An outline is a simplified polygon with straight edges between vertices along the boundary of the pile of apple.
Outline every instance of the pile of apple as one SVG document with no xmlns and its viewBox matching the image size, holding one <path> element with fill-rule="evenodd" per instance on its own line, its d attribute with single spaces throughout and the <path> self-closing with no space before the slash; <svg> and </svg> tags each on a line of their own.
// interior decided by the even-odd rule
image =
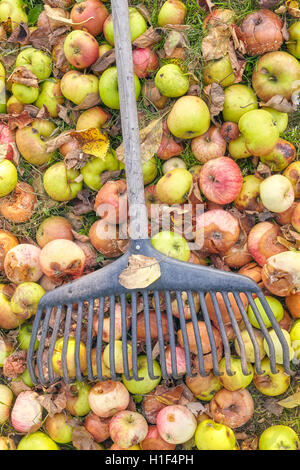
<svg viewBox="0 0 300 470">
<path fill-rule="evenodd" d="M 178 446 L 188 449 L 239 450 L 235 431 L 249 423 L 254 413 L 254 401 L 247 387 L 252 383 L 262 395 L 276 397 L 288 391 L 292 379 L 284 372 L 281 346 L 258 299 L 254 300 L 274 341 L 278 374 L 273 374 L 270 367 L 269 348 L 246 296 L 241 297 L 259 347 L 263 375 L 256 371 L 253 345 L 233 295 L 229 297 L 245 346 L 248 375 L 243 374 L 239 347 L 222 295 L 216 295 L 233 354 L 231 364 L 234 375 L 227 375 L 220 331 L 212 299 L 206 294 L 206 301 L 216 343 L 221 377 L 214 376 L 211 347 L 205 322 L 201 320 L 200 302 L 197 293 L 193 294 L 207 375 L 203 378 L 198 371 L 197 349 L 187 294 L 181 294 L 195 377 L 187 377 L 182 330 L 176 332 L 176 363 L 179 380 L 169 387 L 164 383 L 158 355 L 153 361 L 154 380 L 149 377 L 146 355 L 138 355 L 138 369 L 143 381 L 127 380 L 123 369 L 121 306 L 117 302 L 115 314 L 115 366 L 119 381 L 110 380 L 110 315 L 106 307 L 103 329 L 102 372 L 108 379 L 103 382 L 76 382 L 71 386 L 64 385 L 61 358 L 64 340 L 60 336 L 55 345 L 52 363 L 60 393 L 46 395 L 33 385 L 26 367 L 26 357 L 32 330 L 32 323 L 39 301 L 46 292 L 97 269 L 97 256 L 111 260 L 127 251 L 128 204 L 123 163 L 118 160 L 112 144 L 102 158 L 85 153 L 74 134 L 90 130 L 109 135 L 120 109 L 116 66 L 113 58 L 114 34 L 109 2 L 97 0 L 46 0 L 36 26 L 29 27 L 24 0 L 0 0 L 0 41 L 8 40 L 7 24 L 11 25 L 16 46 L 20 46 L 13 65 L 8 71 L 0 61 L 0 271 L 3 282 L 0 286 L 0 364 L 2 368 L 0 391 L 0 449 L 58 450 L 66 444 L 87 449 L 173 450 Z M 152 244 L 159 251 L 183 261 L 235 271 L 251 278 L 260 285 L 290 347 L 290 360 L 296 365 L 300 358 L 300 183 L 300 162 L 297 158 L 297 142 L 286 141 L 283 137 L 289 123 L 289 113 L 296 109 L 300 94 L 300 20 L 292 20 L 287 42 L 280 13 L 264 9 L 248 14 L 237 26 L 234 11 L 211 7 L 202 24 L 205 34 L 217 27 L 230 25 L 238 34 L 246 57 L 257 56 L 250 85 L 237 80 L 229 53 L 196 65 L 203 76 L 203 83 L 195 84 L 195 76 L 184 70 L 185 48 L 178 46 L 164 62 L 157 46 L 133 47 L 136 99 L 144 98 L 158 116 L 163 115 L 162 136 L 156 151 L 143 165 L 143 173 Z M 289 426 L 273 425 L 259 435 L 259 449 L 299 449 L 299 437 Z M 185 3 L 178 0 L 161 1 L 157 22 L 160 31 L 183 31 L 187 10 Z M 94 201 L 85 213 L 93 213 L 95 222 L 88 228 L 88 236 L 79 236 L 73 219 L 65 214 L 87 190 Z M 62 210 L 61 214 L 46 217 L 36 228 L 35 241 L 19 237 L 19 228 L 30 223 L 39 206 L 47 200 Z M 153 34 L 144 9 L 130 6 L 129 11 L 132 43 Z M 163 214 L 185 213 L 185 203 L 190 206 L 192 246 L 173 217 L 171 230 L 163 230 Z M 215 87 L 224 101 L 216 120 L 201 85 Z M 167 373 L 172 373 L 167 314 L 160 298 Z M 75 337 L 68 338 L 67 365 L 69 376 L 75 378 Z M 141 346 L 145 341 L 145 317 L 141 307 L 137 320 L 137 335 Z M 154 299 L 149 316 L 153 347 L 158 340 Z M 83 376 L 87 376 L 86 348 L 83 336 L 80 345 L 80 366 Z M 22 163 L 43 181 L 38 188 L 31 180 L 24 181 Z M 187 146 L 197 164 L 189 168 L 183 156 Z M 53 42 L 51 48 L 37 46 L 37 41 L 49 36 Z M 95 376 L 97 369 L 97 348 L 92 350 L 92 365 Z M 177 301 L 171 301 L 174 322 L 179 316 Z M 131 306 L 127 305 L 127 330 L 131 328 Z M 247 158 L 254 172 L 240 170 Z M 127 343 L 128 364 L 132 367 L 132 347 Z M 76 116 L 71 137 L 69 112 Z M 98 333 L 98 318 L 94 315 L 93 336 Z M 6 431 L 6 423 L 16 431 L 16 437 Z M 67 163 L 73 158 L 81 163 L 70 167 Z M 151 233 L 153 219 L 156 223 L 156 233 Z M 210 2 L 199 2 L 201 8 Z"/>
</svg>

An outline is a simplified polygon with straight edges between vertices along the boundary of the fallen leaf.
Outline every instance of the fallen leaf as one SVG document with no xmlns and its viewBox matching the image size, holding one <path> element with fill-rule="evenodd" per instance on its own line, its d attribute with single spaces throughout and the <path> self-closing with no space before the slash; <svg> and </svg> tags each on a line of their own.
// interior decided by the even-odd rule
<svg viewBox="0 0 300 470">
<path fill-rule="evenodd" d="M 94 92 L 87 95 L 81 103 L 73 108 L 74 111 L 79 111 L 89 109 L 89 108 L 97 106 L 100 102 L 101 101 L 100 98 L 99 93 Z"/>
<path fill-rule="evenodd" d="M 31 87 L 38 88 L 39 86 L 39 81 L 37 77 L 30 70 L 23 66 L 21 66 L 16 68 L 10 76 L 6 79 L 12 83 L 16 83 Z"/>
<path fill-rule="evenodd" d="M 247 63 L 246 59 L 242 58 L 238 58 L 234 45 L 233 41 L 230 41 L 228 47 L 228 53 L 232 68 L 234 73 L 235 79 L 234 83 L 238 83 L 242 81 L 243 77 L 243 74 Z"/>
<path fill-rule="evenodd" d="M 30 34 L 28 26 L 28 23 L 20 22 L 16 29 L 14 29 L 11 35 L 8 40 L 8 42 L 12 43 L 16 43 L 25 44 L 27 43 L 29 34 Z"/>
<path fill-rule="evenodd" d="M 197 0 L 198 5 L 202 8 L 210 11 L 214 8 L 215 8 L 215 4 L 210 0 Z"/>
<path fill-rule="evenodd" d="M 264 179 L 272 175 L 272 173 L 271 168 L 267 165 L 261 162 L 260 162 L 257 167 L 255 171 L 255 176 L 261 177 Z"/>
<path fill-rule="evenodd" d="M 70 142 L 72 139 L 71 132 L 73 131 L 64 131 L 56 137 L 54 137 L 46 141 L 46 148 L 47 153 L 51 153 L 66 143 Z"/>
<path fill-rule="evenodd" d="M 229 43 L 231 36 L 231 32 L 228 24 L 222 24 L 217 25 L 212 28 L 209 28 L 207 36 L 203 38 L 202 43 L 202 56 L 205 61 L 212 60 L 220 59 L 226 55 L 228 51 Z"/>
<path fill-rule="evenodd" d="M 59 394 L 57 395 L 53 394 L 49 394 L 39 395 L 38 400 L 41 405 L 46 409 L 50 417 L 53 417 L 55 414 L 60 413 L 66 408 L 67 400 L 66 394 L 64 390 Z"/>
<path fill-rule="evenodd" d="M 72 26 L 75 25 L 82 25 L 86 23 L 90 20 L 93 19 L 93 16 L 88 17 L 88 18 L 81 22 L 73 22 L 73 20 L 69 18 L 67 18 L 60 16 L 58 12 L 54 9 L 48 5 L 46 5 L 48 4 L 44 5 L 44 9 L 48 18 L 53 20 L 57 23 L 59 24 Z"/>
<path fill-rule="evenodd" d="M 203 404 L 199 401 L 195 402 L 191 402 L 186 404 L 185 406 L 197 417 L 198 415 L 206 412 L 206 409 Z"/>
<path fill-rule="evenodd" d="M 77 426 L 73 429 L 72 438 L 72 443 L 74 447 L 78 450 L 102 450 L 100 446 L 94 440 L 92 435 L 86 430 L 84 426 Z"/>
<path fill-rule="evenodd" d="M 135 7 L 142 15 L 146 20 L 147 22 L 151 23 L 151 16 L 148 9 L 147 8 L 142 2 L 141 4 L 139 4 Z"/>
<path fill-rule="evenodd" d="M 80 149 L 75 149 L 73 150 L 72 150 L 66 155 L 64 159 L 65 165 L 67 169 L 79 169 L 83 168 L 91 156 L 85 153 Z"/>
<path fill-rule="evenodd" d="M 164 45 L 164 50 L 167 58 L 172 56 L 174 52 L 174 50 L 178 47 L 188 48 L 189 46 L 189 42 L 185 33 L 174 30 L 171 30 L 168 34 L 167 38 Z"/>
<path fill-rule="evenodd" d="M 216 124 L 213 118 L 223 111 L 225 99 L 225 95 L 224 90 L 222 86 L 214 82 L 213 83 L 205 87 L 203 91 L 207 96 L 208 100 L 208 105 L 213 122 Z"/>
<path fill-rule="evenodd" d="M 111 49 L 101 56 L 91 67 L 92 72 L 102 73 L 109 67 L 114 64 L 116 60 L 116 56 L 115 49 Z"/>
<path fill-rule="evenodd" d="M 89 237 L 85 235 L 79 233 L 72 229 L 73 230 L 71 230 L 75 240 L 79 241 L 83 243 L 85 243 L 89 241 Z"/>
<path fill-rule="evenodd" d="M 288 113 L 289 113 L 293 112 L 297 110 L 297 106 L 290 102 L 284 97 L 281 95 L 274 95 L 272 98 L 265 103 L 263 102 L 260 103 L 260 106 L 265 107 L 270 107 L 275 109 L 281 112 Z"/>
<path fill-rule="evenodd" d="M 296 18 L 300 18 L 300 6 L 298 1 L 296 0 L 287 0 L 286 3 L 286 7 L 287 5 L 288 12 L 291 16 Z"/>
<path fill-rule="evenodd" d="M 33 390 L 31 388 L 24 383 L 22 379 L 18 378 L 17 380 L 13 381 L 10 382 L 10 387 L 12 391 L 15 396 L 19 395 L 21 392 Z"/>
<path fill-rule="evenodd" d="M 243 441 L 240 446 L 240 449 L 246 451 L 257 450 L 258 448 L 258 437 L 256 436 L 251 436 Z"/>
<path fill-rule="evenodd" d="M 291 409 L 296 407 L 300 405 L 300 391 L 297 392 L 284 399 L 277 402 L 277 404 L 284 408 L 288 408 Z"/>
<path fill-rule="evenodd" d="M 277 7 L 277 6 L 280 2 L 280 0 L 258 0 L 258 3 L 259 7 L 263 8 L 270 9 Z"/>
<path fill-rule="evenodd" d="M 123 170 L 116 170 L 114 171 L 105 171 L 101 173 L 100 177 L 100 181 L 103 186 L 107 181 L 109 181 L 119 179 L 120 176 Z"/>
<path fill-rule="evenodd" d="M 140 131 L 139 136 L 140 140 L 141 158 L 143 163 L 144 163 L 151 159 L 157 152 L 161 144 L 163 133 L 163 116 L 158 119 L 151 121 L 149 125 Z M 119 161 L 124 162 L 125 158 L 124 151 L 124 145 L 123 143 L 116 149 L 116 156 Z"/>
<path fill-rule="evenodd" d="M 137 47 L 138 48 L 146 48 L 158 43 L 162 38 L 161 29 L 157 28 L 158 29 L 154 29 L 151 25 L 151 27 L 147 29 L 147 31 L 140 36 L 133 42 L 133 46 Z"/>
<path fill-rule="evenodd" d="M 147 257 L 143 255 L 130 255 L 128 262 L 128 267 L 123 270 L 119 277 L 119 283 L 124 287 L 128 289 L 132 289 L 145 288 L 152 284 L 160 278 L 161 274 L 160 264 L 155 258 Z"/>
<path fill-rule="evenodd" d="M 107 135 L 102 133 L 99 129 L 93 128 L 88 129 L 80 131 L 72 131 L 70 135 L 77 140 L 79 144 L 82 151 L 87 154 L 100 158 L 104 160 L 106 156 L 107 152 L 109 148 L 109 139 Z"/>
<path fill-rule="evenodd" d="M 278 417 L 282 414 L 283 409 L 282 408 L 278 403 L 275 398 L 269 398 L 271 399 L 266 399 L 263 403 L 263 407 L 269 411 L 269 412 Z"/>
</svg>

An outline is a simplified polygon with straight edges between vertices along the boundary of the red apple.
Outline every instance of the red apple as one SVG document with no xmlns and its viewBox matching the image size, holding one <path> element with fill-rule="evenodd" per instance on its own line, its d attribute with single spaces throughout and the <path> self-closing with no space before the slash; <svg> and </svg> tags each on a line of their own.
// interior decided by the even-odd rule
<svg viewBox="0 0 300 470">
<path fill-rule="evenodd" d="M 148 427 L 148 433 L 146 437 L 140 444 L 141 449 L 144 450 L 175 450 L 176 445 L 175 444 L 171 444 L 163 440 L 160 436 L 157 429 L 157 426 L 153 425 L 152 425 Z"/>
<path fill-rule="evenodd" d="M 122 180 L 115 181 L 110 181 L 106 182 L 97 194 L 94 207 L 96 214 L 107 222 L 111 224 L 119 224 L 124 222 L 127 220 L 128 212 L 128 204 L 127 195 L 126 188 L 127 190 L 126 182 Z"/>
<path fill-rule="evenodd" d="M 137 48 L 133 50 L 133 55 L 134 73 L 140 78 L 145 78 L 152 72 L 158 69 L 159 65 L 159 61 L 156 53 L 149 47 L 145 48 Z"/>
<path fill-rule="evenodd" d="M 148 425 L 146 419 L 140 413 L 127 410 L 123 410 L 113 416 L 110 422 L 109 426 L 110 436 L 114 443 L 115 443 L 121 448 L 125 449 L 137 444 L 145 439 L 148 433 Z"/>
<path fill-rule="evenodd" d="M 240 168 L 235 161 L 228 157 L 219 157 L 205 163 L 200 174 L 200 189 L 209 200 L 218 204 L 227 204 L 235 200 L 242 188 L 243 178 Z"/>
<path fill-rule="evenodd" d="M 278 242 L 277 237 L 281 235 L 281 231 L 279 226 L 274 224 L 270 222 L 260 222 L 252 228 L 248 236 L 248 249 L 250 253 L 254 259 L 260 266 L 264 266 L 268 258 L 274 255 L 288 250 L 286 248 Z"/>
<path fill-rule="evenodd" d="M 86 29 L 92 36 L 97 36 L 103 32 L 103 26 L 104 22 L 108 16 L 108 12 L 106 8 L 101 1 L 97 0 L 87 0 L 80 3 L 75 4 L 71 12 L 70 17 L 73 23 L 83 23 L 81 24 L 74 24 L 73 27 L 74 30 L 82 29 Z"/>
<path fill-rule="evenodd" d="M 210 160 L 215 158 L 224 156 L 226 151 L 226 142 L 222 136 L 220 131 L 221 130 L 212 125 L 209 130 L 204 134 L 200 136 L 193 139 L 191 145 L 191 150 L 194 155 L 200 162 L 205 163 Z"/>
<path fill-rule="evenodd" d="M 88 67 L 94 63 L 99 57 L 99 45 L 95 37 L 87 32 L 79 30 L 75 30 L 68 34 L 65 40 L 64 45 L 64 52 L 67 59 L 69 63 L 78 69 L 84 69 Z"/>
<path fill-rule="evenodd" d="M 0 123 L 0 144 L 3 145 L 7 145 L 7 148 L 5 158 L 12 161 L 13 160 L 14 152 L 12 145 L 13 144 L 15 143 L 15 138 L 14 133 L 6 124 Z"/>
</svg>

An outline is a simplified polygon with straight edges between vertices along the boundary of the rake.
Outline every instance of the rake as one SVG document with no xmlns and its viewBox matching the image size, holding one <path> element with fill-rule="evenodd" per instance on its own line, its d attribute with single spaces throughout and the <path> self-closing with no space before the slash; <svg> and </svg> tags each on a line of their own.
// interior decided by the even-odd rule
<svg viewBox="0 0 300 470">
<path fill-rule="evenodd" d="M 178 339 L 176 330 L 180 329 L 184 348 L 187 376 L 194 376 L 195 368 L 203 376 L 209 374 L 205 365 L 205 352 L 198 324 L 200 318 L 204 320 L 209 340 L 214 375 L 220 376 L 218 348 L 206 301 L 206 294 L 210 293 L 223 346 L 227 374 L 233 375 L 231 364 L 231 349 L 217 297 L 221 295 L 227 310 L 239 346 L 243 374 L 249 374 L 245 346 L 232 305 L 234 298 L 254 348 L 256 372 L 263 374 L 258 343 L 240 295 L 246 296 L 269 347 L 270 364 L 272 373 L 276 373 L 275 347 L 253 297 L 257 296 L 281 344 L 283 353 L 283 364 L 286 374 L 290 373 L 289 347 L 263 293 L 256 283 L 248 277 L 207 267 L 187 263 L 168 257 L 154 249 L 148 236 L 148 218 L 145 202 L 134 79 L 127 0 L 112 0 L 113 19 L 124 147 L 130 222 L 130 248 L 124 255 L 111 264 L 91 274 L 57 288 L 42 297 L 35 317 L 28 355 L 28 368 L 33 382 L 42 384 L 53 383 L 56 379 L 52 360 L 57 338 L 64 337 L 61 358 L 62 371 L 65 382 L 70 383 L 75 377 L 70 377 L 67 359 L 68 342 L 71 331 L 72 314 L 75 308 L 77 315 L 74 360 L 77 380 L 82 381 L 80 351 L 83 329 L 86 336 L 86 372 L 89 380 L 105 380 L 102 364 L 103 336 L 103 326 L 108 303 L 110 316 L 109 345 L 110 375 L 112 379 L 117 379 L 115 349 L 115 313 L 116 303 L 121 306 L 122 350 L 123 371 L 126 379 L 143 380 L 138 373 L 139 342 L 137 332 L 137 322 L 140 301 L 142 297 L 145 331 L 145 345 L 149 377 L 155 380 L 152 355 L 153 341 L 151 335 L 150 321 L 151 301 L 154 306 L 157 329 L 157 343 L 163 377 L 179 378 L 177 367 L 176 347 Z M 127 267 L 132 255 L 141 255 L 158 261 L 161 276 L 147 287 L 131 289 L 123 287 L 119 281 L 119 276 Z M 196 342 L 197 354 L 192 356 L 182 296 L 184 291 L 190 311 L 190 321 Z M 161 296 L 164 300 L 164 311 L 166 312 L 171 359 L 171 370 L 167 367 L 162 317 Z M 127 331 L 127 310 L 128 300 L 131 305 L 131 330 Z M 180 319 L 175 319 L 172 312 L 172 302 L 176 299 Z M 195 292 L 199 296 L 200 309 L 195 307 L 194 296 Z M 99 331 L 94 335 L 93 324 L 96 316 Z M 96 375 L 91 352 L 96 350 Z M 132 363 L 128 355 L 128 340 L 132 347 Z M 35 353 L 35 344 L 39 337 L 39 347 Z"/>
</svg>

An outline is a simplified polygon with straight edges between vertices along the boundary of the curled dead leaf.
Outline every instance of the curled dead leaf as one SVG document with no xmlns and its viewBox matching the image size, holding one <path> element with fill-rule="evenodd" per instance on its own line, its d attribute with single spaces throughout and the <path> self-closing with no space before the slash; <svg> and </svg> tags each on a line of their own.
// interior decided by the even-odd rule
<svg viewBox="0 0 300 470">
<path fill-rule="evenodd" d="M 136 39 L 133 43 L 134 46 L 140 48 L 146 48 L 158 43 L 162 38 L 161 30 L 160 28 L 154 29 L 151 25 L 151 27 L 147 29 L 145 33 L 144 33 Z"/>
<path fill-rule="evenodd" d="M 38 88 L 39 86 L 39 81 L 37 77 L 28 69 L 24 66 L 20 66 L 15 69 L 12 74 L 8 77 L 8 81 L 12 83 L 16 83 L 24 85 L 30 87 Z"/>
<path fill-rule="evenodd" d="M 92 435 L 86 430 L 84 426 L 77 426 L 73 429 L 72 438 L 72 443 L 74 447 L 78 450 L 102 450 L 100 446 L 94 440 Z"/>
<path fill-rule="evenodd" d="M 98 105 L 101 102 L 100 97 L 98 93 L 94 92 L 87 95 L 81 103 L 73 108 L 74 111 L 78 111 L 85 110 Z"/>
<path fill-rule="evenodd" d="M 207 36 L 204 37 L 202 41 L 202 53 L 204 61 L 219 59 L 223 57 L 227 54 L 228 50 L 229 43 L 231 36 L 231 31 L 228 24 L 217 24 L 215 27 L 209 29 Z"/>
<path fill-rule="evenodd" d="M 76 169 L 80 169 L 84 167 L 90 157 L 91 156 L 85 153 L 80 149 L 75 149 L 73 150 L 72 150 L 66 155 L 64 159 L 65 165 L 67 169 L 72 169 L 72 168 Z"/>
<path fill-rule="evenodd" d="M 124 287 L 128 289 L 132 289 L 145 288 L 152 284 L 160 278 L 161 274 L 160 264 L 155 258 L 147 257 L 143 255 L 130 255 L 128 262 L 128 267 L 123 270 L 119 277 L 119 283 Z"/>
<path fill-rule="evenodd" d="M 8 42 L 12 43 L 23 44 L 27 44 L 28 38 L 30 33 L 29 31 L 28 24 L 23 22 L 21 22 L 12 32 L 11 36 L 9 37 Z"/>
<path fill-rule="evenodd" d="M 214 121 L 214 117 L 218 115 L 219 113 L 223 111 L 224 108 L 225 96 L 224 90 L 222 86 L 214 82 L 213 83 L 209 85 L 204 88 L 204 92 L 207 96 L 208 105 L 210 112 L 212 120 L 217 126 L 219 124 Z"/>
<path fill-rule="evenodd" d="M 270 107 L 275 109 L 278 111 L 286 113 L 290 113 L 296 111 L 299 104 L 298 105 L 288 101 L 288 100 L 281 95 L 274 95 L 272 98 L 265 103 L 263 102 L 260 103 L 260 106 L 265 107 Z M 298 96 L 298 94 L 294 96 Z"/>
<path fill-rule="evenodd" d="M 114 64 L 116 60 L 116 56 L 115 49 L 111 49 L 104 54 L 91 66 L 91 70 L 94 72 L 98 73 L 102 73 L 109 67 Z"/>
<path fill-rule="evenodd" d="M 300 391 L 297 392 L 277 402 L 277 404 L 284 408 L 292 409 L 300 405 Z"/>
<path fill-rule="evenodd" d="M 46 142 L 47 153 L 51 153 L 66 143 L 70 142 L 72 140 L 71 131 L 64 131 L 56 137 L 54 137 L 50 139 Z"/>
<path fill-rule="evenodd" d="M 107 135 L 103 133 L 97 128 L 90 128 L 90 129 L 79 131 L 72 131 L 70 135 L 78 141 L 81 150 L 85 153 L 100 158 L 104 160 L 106 156 L 107 152 L 109 148 L 109 139 Z"/>
<path fill-rule="evenodd" d="M 300 8 L 299 1 L 295 0 L 288 0 L 284 3 L 287 7 L 288 12 L 292 17 L 296 18 L 300 18 Z"/>
</svg>

